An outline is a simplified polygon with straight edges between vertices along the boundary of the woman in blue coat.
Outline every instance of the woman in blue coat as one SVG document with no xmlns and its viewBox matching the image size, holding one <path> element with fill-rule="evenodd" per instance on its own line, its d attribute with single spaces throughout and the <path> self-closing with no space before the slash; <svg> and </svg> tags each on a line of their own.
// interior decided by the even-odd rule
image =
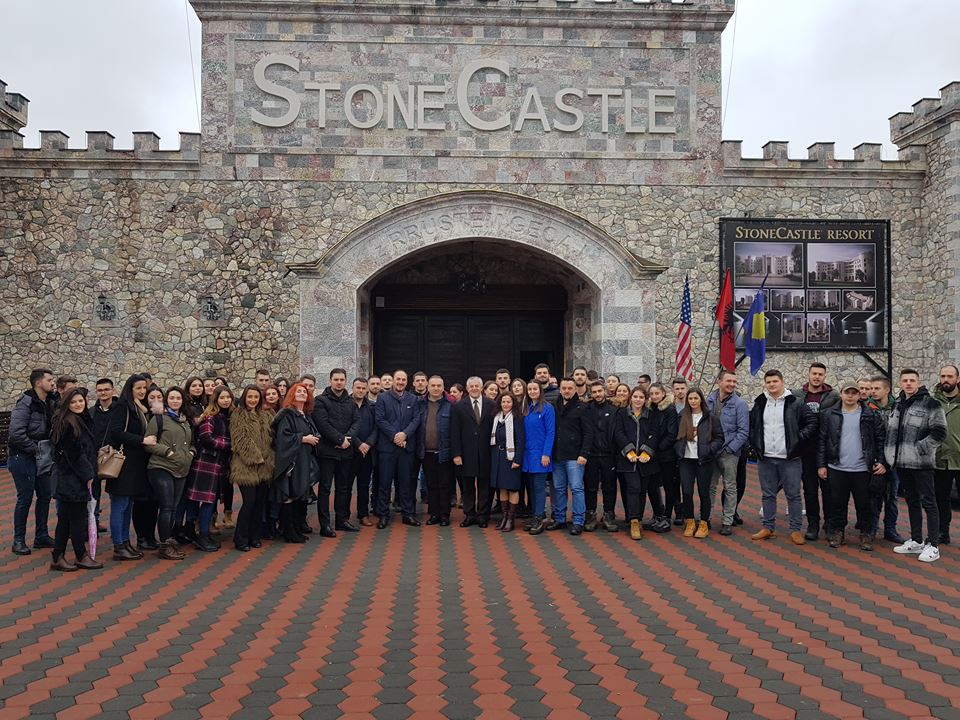
<svg viewBox="0 0 960 720">
<path fill-rule="evenodd" d="M 524 419 L 515 405 L 513 397 L 508 393 L 500 396 L 498 400 L 499 411 L 494 418 L 490 439 L 491 462 L 490 467 L 490 487 L 497 489 L 503 512 L 503 516 L 498 529 L 504 532 L 512 532 L 514 528 L 522 477 L 522 463 L 525 442 Z"/>
<path fill-rule="evenodd" d="M 541 386 L 534 380 L 527 384 L 528 403 L 524 417 L 525 442 L 522 467 L 523 473 L 527 476 L 532 499 L 533 522 L 528 531 L 533 535 L 541 534 L 545 528 L 546 479 L 548 474 L 552 472 L 552 455 L 555 432 L 555 414 L 553 405 L 544 401 Z"/>
</svg>

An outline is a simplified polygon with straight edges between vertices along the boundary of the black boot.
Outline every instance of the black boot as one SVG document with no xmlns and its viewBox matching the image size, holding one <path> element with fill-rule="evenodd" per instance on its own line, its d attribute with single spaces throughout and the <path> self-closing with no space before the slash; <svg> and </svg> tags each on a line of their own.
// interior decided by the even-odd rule
<svg viewBox="0 0 960 720">
<path fill-rule="evenodd" d="M 813 541 L 817 540 L 819 536 L 820 526 L 818 520 L 808 520 L 808 527 L 806 532 L 804 535 L 805 539 L 809 541 Z"/>
<path fill-rule="evenodd" d="M 305 542 L 305 537 L 294 527 L 294 523 L 298 521 L 299 517 L 295 518 L 295 512 L 293 503 L 285 503 L 281 505 L 280 514 L 280 531 L 285 541 L 289 543 L 297 543 L 301 544 Z"/>
</svg>

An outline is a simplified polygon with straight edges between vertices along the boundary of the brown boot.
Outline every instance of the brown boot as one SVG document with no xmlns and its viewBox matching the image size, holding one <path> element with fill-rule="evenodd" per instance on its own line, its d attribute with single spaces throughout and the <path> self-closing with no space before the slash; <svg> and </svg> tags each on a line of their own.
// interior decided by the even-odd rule
<svg viewBox="0 0 960 720">
<path fill-rule="evenodd" d="M 135 556 L 134 559 L 140 559 L 144 557 L 143 553 L 135 548 L 129 540 L 124 543 L 124 544 L 127 549 L 131 554 Z"/>
<path fill-rule="evenodd" d="M 495 529 L 502 531 L 506 525 L 508 513 L 507 512 L 507 502 L 500 502 L 501 519 Z"/>
<path fill-rule="evenodd" d="M 508 501 L 504 510 L 505 520 L 502 529 L 503 532 L 512 532 L 515 528 L 515 516 L 518 506 Z"/>
<path fill-rule="evenodd" d="M 123 561 L 137 560 L 141 557 L 136 554 L 125 544 L 114 545 L 114 552 L 113 556 L 114 560 Z"/>
<path fill-rule="evenodd" d="M 158 552 L 158 558 L 166 560 L 183 560 L 186 556 L 179 548 L 178 543 L 172 538 L 169 539 L 161 543 Z"/>
<path fill-rule="evenodd" d="M 58 558 L 55 554 L 50 566 L 50 570 L 69 572 L 77 571 L 77 566 L 69 561 L 62 553 Z"/>
<path fill-rule="evenodd" d="M 89 553 L 84 553 L 83 557 L 78 560 L 77 565 L 79 569 L 90 570 L 103 569 L 103 563 L 98 562 L 90 557 Z"/>
</svg>

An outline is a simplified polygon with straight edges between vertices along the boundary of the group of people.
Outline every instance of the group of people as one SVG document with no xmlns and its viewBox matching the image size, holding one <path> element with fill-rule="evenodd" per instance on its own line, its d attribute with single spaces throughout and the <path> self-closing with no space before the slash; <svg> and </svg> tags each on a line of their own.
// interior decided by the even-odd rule
<svg viewBox="0 0 960 720">
<path fill-rule="evenodd" d="M 498 531 L 508 533 L 520 526 L 532 535 L 567 529 L 572 536 L 598 530 L 618 532 L 617 501 L 620 495 L 631 539 L 681 526 L 684 537 L 704 540 L 714 528 L 713 505 L 720 489 L 720 535 L 730 535 L 739 523 L 748 460 L 756 460 L 762 497 L 762 528 L 750 537 L 758 542 L 775 537 L 778 493 L 786 495 L 790 540 L 799 546 L 824 534 L 831 548 L 845 543 L 849 500 L 853 495 L 859 548 L 868 552 L 881 532 L 897 552 L 933 562 L 949 539 L 951 490 L 960 476 L 960 398 L 957 367 L 944 366 L 932 396 L 913 369 L 901 370 L 896 398 L 886 376 L 828 386 L 824 364 L 814 362 L 801 389 L 788 390 L 779 370 L 766 371 L 763 390 L 750 407 L 737 391 L 737 374 L 722 370 L 709 394 L 678 377 L 668 387 L 642 374 L 634 387 L 579 367 L 557 382 L 546 364 L 537 365 L 529 383 L 502 368 L 487 382 L 476 376 L 448 387 L 442 377 L 417 371 L 409 382 L 405 371 L 351 380 L 342 368 L 330 370 L 327 387 L 317 393 L 316 377 L 305 373 L 292 384 L 263 370 L 236 395 L 225 378 L 192 378 L 163 390 L 147 372 L 128 377 L 118 396 L 110 378 L 95 381 L 95 399 L 73 378 L 37 368 L 11 414 L 9 467 L 17 488 L 13 553 L 30 554 L 25 535 L 30 507 L 35 501 L 35 548 L 52 548 L 52 570 L 69 571 L 103 567 L 87 550 L 89 501 L 99 519 L 101 486 L 110 497 L 109 526 L 115 561 L 139 560 L 150 550 L 166 560 L 183 560 L 186 544 L 209 553 L 221 548 L 214 537 L 220 529 L 232 529 L 235 549 L 247 553 L 268 538 L 303 544 L 314 531 L 307 518 L 309 504 L 316 502 L 320 537 L 388 526 L 397 511 L 403 524 L 418 527 L 417 494 L 426 502 L 426 525 L 448 526 L 459 495 L 464 514 L 459 526 L 485 528 L 499 513 Z M 910 538 L 902 538 L 896 529 L 900 488 L 909 510 Z M 56 537 L 48 536 L 47 516 L 51 496 L 58 502 Z M 243 495 L 239 513 L 233 516 L 234 486 Z M 76 561 L 65 555 L 71 541 Z M 653 514 L 644 522 L 647 500 Z"/>
</svg>

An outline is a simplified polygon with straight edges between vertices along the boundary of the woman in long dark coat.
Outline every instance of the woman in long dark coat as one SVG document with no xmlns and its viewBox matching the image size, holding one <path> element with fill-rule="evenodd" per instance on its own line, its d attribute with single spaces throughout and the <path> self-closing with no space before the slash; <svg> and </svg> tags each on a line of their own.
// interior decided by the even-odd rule
<svg viewBox="0 0 960 720">
<path fill-rule="evenodd" d="M 197 507 L 200 530 L 196 546 L 202 551 L 213 552 L 219 549 L 219 544 L 210 537 L 210 527 L 216 507 L 218 491 L 229 478 L 231 443 L 229 417 L 234 401 L 233 395 L 226 386 L 220 385 L 215 388 L 210 404 L 204 412 L 196 433 L 197 454 L 189 475 L 187 496 Z"/>
<path fill-rule="evenodd" d="M 146 447 L 156 444 L 155 436 L 146 436 L 147 418 L 147 409 L 144 404 L 147 392 L 148 380 L 144 375 L 135 374 L 128 378 L 122 389 L 117 409 L 112 413 L 110 428 L 110 443 L 112 447 L 123 452 L 125 460 L 117 478 L 106 480 L 106 489 L 111 498 L 110 517 L 111 534 L 114 547 L 114 560 L 135 560 L 143 557 L 143 553 L 134 548 L 130 541 L 130 530 L 134 498 L 146 496 L 148 488 Z"/>
<path fill-rule="evenodd" d="M 656 434 L 657 426 L 647 405 L 647 396 L 642 387 L 632 389 L 628 406 L 619 410 L 614 425 L 614 441 L 618 452 L 617 467 L 631 538 L 635 540 L 642 539 L 641 521 L 643 516 L 649 478 L 656 475 L 660 466 L 657 457 L 658 439 Z"/>
<path fill-rule="evenodd" d="M 522 465 L 524 453 L 525 429 L 524 420 L 514 402 L 513 396 L 508 393 L 499 396 L 499 411 L 494 417 L 490 440 L 491 461 L 490 466 L 490 487 L 497 489 L 503 512 L 503 517 L 498 527 L 503 532 L 514 531 L 516 514 L 522 482 Z"/>
<path fill-rule="evenodd" d="M 96 457 L 97 449 L 92 429 L 92 420 L 87 413 L 85 391 L 75 387 L 64 396 L 54 415 L 52 423 L 52 439 L 55 460 L 53 471 L 55 481 L 58 516 L 51 569 L 70 572 L 79 569 L 100 569 L 104 565 L 91 559 L 87 551 L 88 520 L 87 503 L 91 496 L 91 486 L 96 474 Z M 77 563 L 70 562 L 65 556 L 68 539 L 72 540 Z"/>
<path fill-rule="evenodd" d="M 274 474 L 270 490 L 270 500 L 280 506 L 280 529 L 285 541 L 293 543 L 304 543 L 307 538 L 300 531 L 301 511 L 305 517 L 307 493 L 312 484 L 319 478 L 319 467 L 314 450 L 319 441 L 318 432 L 311 418 L 313 399 L 304 384 L 296 383 L 291 386 L 283 403 L 283 407 L 274 418 L 272 425 L 275 454 Z"/>
</svg>

